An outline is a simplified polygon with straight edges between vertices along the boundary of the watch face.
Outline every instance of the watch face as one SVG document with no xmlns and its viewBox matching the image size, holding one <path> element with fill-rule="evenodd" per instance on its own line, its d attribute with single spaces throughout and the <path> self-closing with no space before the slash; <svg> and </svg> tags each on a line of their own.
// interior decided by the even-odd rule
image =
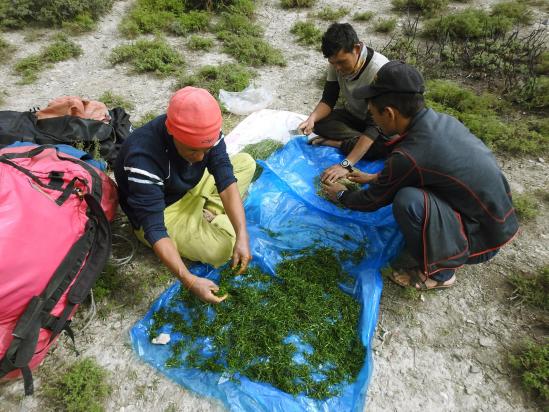
<svg viewBox="0 0 549 412">
<path fill-rule="evenodd" d="M 340 164 L 342 164 L 340 165 L 346 168 L 350 166 L 350 162 L 346 159 L 342 160 Z"/>
</svg>

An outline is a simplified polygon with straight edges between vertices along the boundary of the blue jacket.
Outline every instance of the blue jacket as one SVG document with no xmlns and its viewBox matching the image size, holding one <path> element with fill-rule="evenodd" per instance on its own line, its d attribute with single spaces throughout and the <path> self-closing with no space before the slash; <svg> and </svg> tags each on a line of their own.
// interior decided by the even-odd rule
<svg viewBox="0 0 549 412">
<path fill-rule="evenodd" d="M 164 209 L 180 199 L 191 189 L 199 183 L 206 169 L 213 175 L 219 193 L 236 181 L 225 144 L 223 140 L 209 151 L 201 162 L 190 164 L 178 154 L 172 138 L 167 132 L 165 125 L 166 115 L 162 115 L 143 126 L 133 131 L 123 144 L 115 164 L 114 173 L 118 185 L 120 205 L 128 217 L 133 227 L 143 229 L 145 238 L 151 245 L 168 235 L 164 222 Z"/>
</svg>

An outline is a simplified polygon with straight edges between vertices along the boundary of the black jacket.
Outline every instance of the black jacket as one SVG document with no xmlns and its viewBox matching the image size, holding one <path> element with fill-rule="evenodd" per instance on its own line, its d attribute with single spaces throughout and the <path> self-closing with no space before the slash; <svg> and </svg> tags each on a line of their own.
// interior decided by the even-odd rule
<svg viewBox="0 0 549 412">
<path fill-rule="evenodd" d="M 414 117 L 407 132 L 393 142 L 393 148 L 376 182 L 371 184 L 367 191 L 345 192 L 341 199 L 344 206 L 355 210 L 372 211 L 391 203 L 399 189 L 409 186 L 424 189 L 426 213 L 424 225 L 423 245 L 425 261 L 424 270 L 428 275 L 446 268 L 455 268 L 465 263 L 469 257 L 476 256 L 498 248 L 510 240 L 518 230 L 518 222 L 513 208 L 509 185 L 489 149 L 462 124 L 453 117 L 435 112 L 431 109 L 424 109 Z M 456 241 L 454 234 L 456 230 L 463 235 Z"/>
</svg>

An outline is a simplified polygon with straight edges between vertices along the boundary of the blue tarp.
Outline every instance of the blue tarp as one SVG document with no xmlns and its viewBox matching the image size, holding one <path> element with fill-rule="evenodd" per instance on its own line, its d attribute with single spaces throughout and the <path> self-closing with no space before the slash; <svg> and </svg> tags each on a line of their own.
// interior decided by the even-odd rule
<svg viewBox="0 0 549 412">
<path fill-rule="evenodd" d="M 341 208 L 319 197 L 314 183 L 324 169 L 342 160 L 342 156 L 333 148 L 308 146 L 305 138 L 295 138 L 275 153 L 265 162 L 258 162 L 265 168 L 259 179 L 251 185 L 245 204 L 246 215 L 254 263 L 270 274 L 282 258 L 281 253 L 322 246 L 339 251 L 346 250 L 353 251 L 361 241 L 367 240 L 367 254 L 358 265 L 346 261 L 343 266 L 355 280 L 354 284 L 340 285 L 343 290 L 356 298 L 362 306 L 359 329 L 362 342 L 367 349 L 365 361 L 356 381 L 344 387 L 341 395 L 321 401 L 302 396 L 295 396 L 285 393 L 268 384 L 252 381 L 240 376 L 235 380 L 226 375 L 182 368 L 167 368 L 164 363 L 171 355 L 171 346 L 176 339 L 164 346 L 151 344 L 148 336 L 153 314 L 161 308 L 168 306 L 181 286 L 177 282 L 166 290 L 151 307 L 146 316 L 135 324 L 130 333 L 133 346 L 140 357 L 180 384 L 202 395 L 217 398 L 232 411 L 363 411 L 373 361 L 370 346 L 377 321 L 382 284 L 380 269 L 402 248 L 403 240 L 389 206 L 372 213 L 357 212 Z M 192 268 L 194 274 L 218 280 L 219 272 L 205 264 Z M 361 161 L 355 166 L 364 171 L 374 173 L 382 169 L 383 161 L 367 162 Z"/>
</svg>

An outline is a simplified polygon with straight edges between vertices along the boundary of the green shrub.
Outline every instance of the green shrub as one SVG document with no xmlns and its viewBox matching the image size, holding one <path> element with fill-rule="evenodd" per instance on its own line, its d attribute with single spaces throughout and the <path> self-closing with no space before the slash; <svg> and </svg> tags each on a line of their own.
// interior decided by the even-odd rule
<svg viewBox="0 0 549 412">
<path fill-rule="evenodd" d="M 18 61 L 15 65 L 14 68 L 15 73 L 19 74 L 22 78 L 20 82 L 22 84 L 29 84 L 35 82 L 38 78 L 39 73 L 47 66 L 42 63 L 40 56 L 36 55 L 32 55 Z"/>
<path fill-rule="evenodd" d="M 486 93 L 479 96 L 471 90 L 461 86 L 458 84 L 449 80 L 429 80 L 427 84 L 426 96 L 431 99 L 443 105 L 461 112 L 473 112 L 477 114 L 492 114 L 494 110 L 499 110 L 504 108 L 504 102 L 492 94 Z"/>
<path fill-rule="evenodd" d="M 190 32 L 206 31 L 208 29 L 211 18 L 211 16 L 208 12 L 200 11 L 190 11 L 190 12 L 183 14 L 171 21 L 167 29 L 172 33 L 176 35 L 184 35 Z"/>
<path fill-rule="evenodd" d="M 477 9 L 469 9 L 455 13 L 438 18 L 431 19 L 425 22 L 423 32 L 426 37 L 436 39 L 440 39 L 447 36 L 451 39 L 476 39 L 494 34 L 500 34 L 505 33 L 512 27 L 513 21 L 507 17 L 497 16 L 490 16 L 487 12 Z"/>
<path fill-rule="evenodd" d="M 397 20 L 396 18 L 390 18 L 386 19 L 379 19 L 375 25 L 373 30 L 379 33 L 389 33 L 393 31 L 396 28 Z"/>
<path fill-rule="evenodd" d="M 204 31 L 208 29 L 211 18 L 210 12 L 224 10 L 234 14 L 249 16 L 253 14 L 255 6 L 252 0 L 235 0 L 229 1 L 209 0 L 205 1 L 197 0 L 180 1 L 176 0 L 137 0 L 127 16 L 122 21 L 119 27 L 120 32 L 126 37 L 134 38 L 143 33 L 152 33 L 167 32 L 177 35 L 181 35 L 191 32 Z"/>
<path fill-rule="evenodd" d="M 515 354 L 510 356 L 510 363 L 513 368 L 517 370 L 520 375 L 521 381 L 525 388 L 534 392 L 539 398 L 540 403 L 545 406 L 545 411 L 549 405 L 549 344 L 547 342 L 539 344 L 533 342 L 529 342 Z"/>
<path fill-rule="evenodd" d="M 448 4 L 448 0 L 392 0 L 392 4 L 395 9 L 401 11 L 415 11 L 426 14 L 430 15 L 445 8 Z"/>
<path fill-rule="evenodd" d="M 522 302 L 526 303 L 535 308 L 545 310 L 549 310 L 549 265 L 540 269 L 537 273 L 528 275 L 522 274 L 513 274 L 509 279 L 510 282 L 515 289 L 513 293 L 514 296 L 519 298 Z"/>
<path fill-rule="evenodd" d="M 129 101 L 122 96 L 114 94 L 110 91 L 106 91 L 100 96 L 98 100 L 104 103 L 107 107 L 111 109 L 116 107 L 120 107 L 128 111 L 133 110 L 136 106 L 130 101 Z"/>
<path fill-rule="evenodd" d="M 52 67 L 54 63 L 67 60 L 74 57 L 78 57 L 82 52 L 82 48 L 78 45 L 70 40 L 64 35 L 55 36 L 53 42 L 41 50 L 39 54 L 29 56 L 18 61 L 14 67 L 14 71 L 22 77 L 21 84 L 28 84 L 37 80 L 40 72 L 45 69 Z"/>
<path fill-rule="evenodd" d="M 164 31 L 168 31 L 176 19 L 176 15 L 170 11 L 142 8 L 136 7 L 130 11 L 130 13 L 122 19 L 119 28 L 120 32 L 126 37 L 130 38 L 134 38 L 143 33 L 158 33 Z"/>
<path fill-rule="evenodd" d="M 304 45 L 316 45 L 320 47 L 322 35 L 323 35 L 322 31 L 318 28 L 311 22 L 300 21 L 295 23 L 289 31 L 297 37 L 297 42 Z"/>
<path fill-rule="evenodd" d="M 255 67 L 263 65 L 277 65 L 282 66 L 286 65 L 285 59 L 280 51 L 276 49 L 260 38 L 248 35 L 239 36 L 229 32 L 222 32 L 217 34 L 224 42 L 224 51 L 235 58 L 240 63 L 250 65 Z"/>
<path fill-rule="evenodd" d="M 61 25 L 64 31 L 70 34 L 76 35 L 88 32 L 94 30 L 97 25 L 97 21 L 92 18 L 90 14 L 86 12 L 78 15 L 71 21 L 63 21 Z"/>
<path fill-rule="evenodd" d="M 6 41 L 2 38 L 0 36 L 0 64 L 4 64 L 8 62 L 11 58 L 16 48 L 11 44 Z"/>
<path fill-rule="evenodd" d="M 149 72 L 159 76 L 163 76 L 176 73 L 180 71 L 184 65 L 184 60 L 182 56 L 174 50 L 162 39 L 157 39 L 153 40 L 139 40 L 131 44 L 118 46 L 111 52 L 110 61 L 114 66 L 121 63 L 129 63 L 135 72 L 140 73 Z"/>
<path fill-rule="evenodd" d="M 316 12 L 316 17 L 323 20 L 330 21 L 337 21 L 348 14 L 349 13 L 349 9 L 344 7 L 341 7 L 337 9 L 334 9 L 328 6 L 326 6 L 317 13 Z"/>
<path fill-rule="evenodd" d="M 215 42 L 211 39 L 202 37 L 196 35 L 192 35 L 189 39 L 186 46 L 193 50 L 208 50 L 212 48 Z"/>
<path fill-rule="evenodd" d="M 527 121 L 527 125 L 529 130 L 532 130 L 540 134 L 545 136 L 549 135 L 549 118 L 545 116 L 541 118 L 532 118 Z M 548 193 L 549 195 L 549 190 Z"/>
<path fill-rule="evenodd" d="M 360 21 L 364 22 L 369 21 L 372 19 L 375 14 L 374 12 L 368 11 L 370 12 L 355 13 L 353 17 L 353 20 L 356 21 Z"/>
<path fill-rule="evenodd" d="M 180 1 L 174 0 L 177 3 L 183 3 L 188 10 L 208 10 L 208 11 L 224 9 L 235 5 L 244 4 L 250 3 L 250 0 L 190 0 Z M 171 2 L 172 0 L 166 0 Z"/>
<path fill-rule="evenodd" d="M 534 69 L 536 74 L 543 75 L 549 75 L 549 51 L 545 50 L 539 56 L 536 60 L 535 63 Z"/>
<path fill-rule="evenodd" d="M 147 112 L 138 120 L 134 122 L 132 122 L 133 127 L 136 128 L 140 127 L 153 120 L 157 117 L 159 116 L 159 114 L 154 112 Z"/>
<path fill-rule="evenodd" d="M 423 33 L 426 37 L 434 39 L 440 39 L 446 36 L 452 39 L 477 39 L 490 36 L 507 33 L 514 25 L 525 22 L 529 15 L 523 5 L 513 2 L 509 2 L 494 6 L 493 11 L 489 13 L 483 10 L 470 8 L 462 11 L 438 18 L 434 18 L 426 21 L 424 25 Z"/>
<path fill-rule="evenodd" d="M 438 111 L 452 115 L 465 124 L 471 131 L 475 135 L 494 149 L 511 153 L 530 154 L 541 154 L 546 151 L 549 143 L 549 135 L 543 133 L 544 129 L 539 121 L 524 121 L 510 122 L 504 121 L 497 113 L 506 109 L 504 102 L 492 94 L 486 93 L 479 96 L 470 90 L 466 89 L 451 81 L 439 80 L 427 81 L 426 95 L 427 105 Z"/>
<path fill-rule="evenodd" d="M 101 302 L 106 299 L 111 298 L 117 293 L 124 288 L 124 279 L 121 273 L 118 272 L 118 268 L 112 264 L 108 263 L 98 278 L 93 289 L 93 294 L 96 301 Z"/>
<path fill-rule="evenodd" d="M 82 53 L 82 48 L 77 44 L 70 40 L 69 38 L 62 34 L 55 37 L 54 36 L 54 40 L 50 45 L 45 48 L 41 54 L 42 59 L 50 63 L 54 63 L 67 60 L 71 58 L 80 56 Z"/>
<path fill-rule="evenodd" d="M 69 412 L 79 412 L 83 411 L 98 412 L 104 410 L 103 403 L 112 390 L 110 386 L 107 382 L 107 372 L 91 358 L 87 358 L 78 361 L 67 369 L 66 374 L 58 376 L 52 380 L 46 380 L 43 387 L 42 396 L 47 400 L 48 406 L 55 410 L 61 410 Z"/>
<path fill-rule="evenodd" d="M 546 110 L 549 106 L 549 76 L 532 77 L 529 83 L 524 87 L 517 91 L 517 100 L 528 108 Z"/>
<path fill-rule="evenodd" d="M 217 66 L 205 66 L 199 69 L 196 73 L 189 76 L 183 76 L 175 83 L 175 89 L 177 90 L 186 86 L 193 86 L 203 88 L 209 91 L 212 95 L 217 97 L 220 89 L 235 92 L 242 91 L 249 84 L 251 79 L 254 77 L 254 73 L 247 68 L 238 64 L 231 63 L 227 63 Z"/>
<path fill-rule="evenodd" d="M 251 17 L 255 11 L 255 5 L 253 0 L 238 0 L 233 2 L 227 9 L 229 13 L 245 15 L 246 16 Z"/>
<path fill-rule="evenodd" d="M 507 1 L 496 4 L 492 7 L 491 16 L 495 17 L 504 18 L 510 19 L 513 23 L 518 24 L 518 23 L 526 25 L 532 23 L 533 16 L 531 11 L 526 4 L 516 1 Z"/>
<path fill-rule="evenodd" d="M 13 0 L 0 2 L 0 27 L 4 27 L 18 29 L 31 24 L 43 27 L 60 27 L 64 22 L 66 23 L 80 19 L 85 15 L 89 16 L 93 21 L 97 21 L 100 17 L 108 12 L 111 8 L 113 0 Z"/>
<path fill-rule="evenodd" d="M 526 193 L 522 194 L 517 194 L 513 196 L 513 202 L 515 209 L 516 214 L 521 221 L 526 221 L 530 220 L 534 218 L 538 215 L 539 206 L 535 197 L 532 195 Z"/>
<path fill-rule="evenodd" d="M 263 36 L 264 29 L 258 25 L 253 23 L 249 18 L 244 15 L 238 14 L 222 13 L 221 18 L 219 22 L 216 27 L 216 31 L 220 33 L 230 33 L 241 36 L 255 36 L 259 37 Z"/>
<path fill-rule="evenodd" d="M 284 8 L 305 8 L 313 6 L 315 2 L 315 0 L 281 0 L 281 6 Z"/>
</svg>

